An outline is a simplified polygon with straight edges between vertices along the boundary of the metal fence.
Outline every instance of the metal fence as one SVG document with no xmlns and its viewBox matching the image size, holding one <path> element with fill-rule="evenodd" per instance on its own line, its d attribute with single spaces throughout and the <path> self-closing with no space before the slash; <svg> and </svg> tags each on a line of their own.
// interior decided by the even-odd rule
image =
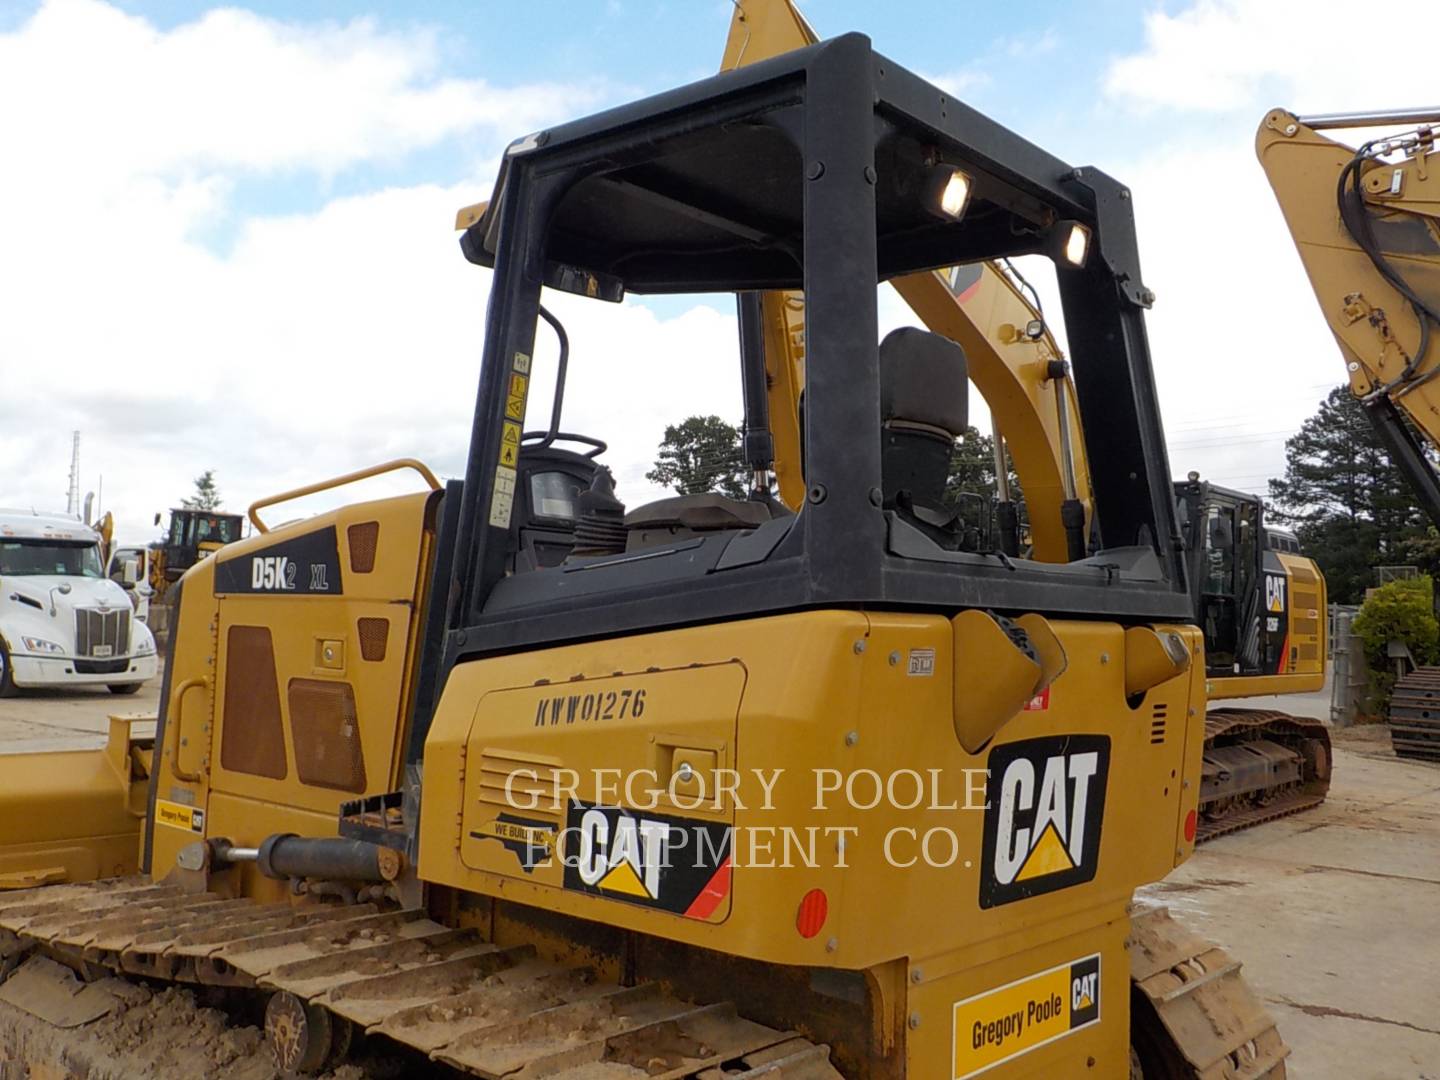
<svg viewBox="0 0 1440 1080">
<path fill-rule="evenodd" d="M 1359 610 L 1357 606 L 1332 604 L 1329 611 L 1331 672 L 1331 723 L 1338 727 L 1347 727 L 1355 723 L 1368 685 L 1368 672 L 1362 646 L 1352 630 L 1353 619 Z"/>
</svg>

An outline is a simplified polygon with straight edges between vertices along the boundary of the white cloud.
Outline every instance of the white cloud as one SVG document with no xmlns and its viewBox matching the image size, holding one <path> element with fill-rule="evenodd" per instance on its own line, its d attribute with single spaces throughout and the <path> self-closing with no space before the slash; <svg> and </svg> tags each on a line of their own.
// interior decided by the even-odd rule
<svg viewBox="0 0 1440 1080">
<path fill-rule="evenodd" d="M 927 74 L 922 77 L 958 99 L 963 99 L 974 93 L 991 85 L 993 80 L 991 76 L 977 65 L 973 65 L 938 74 Z"/>
<path fill-rule="evenodd" d="M 431 32 L 386 33 L 364 18 L 347 24 L 291 25 L 232 8 L 217 9 L 167 32 L 97 0 L 51 0 L 14 33 L 0 36 L 0 96 L 27 106 L 4 110 L 4 136 L 46 148 L 51 173 L 83 162 L 105 174 L 171 174 L 188 169 L 315 170 L 328 174 L 360 161 L 392 158 L 458 134 L 499 126 L 517 134 L 576 105 L 575 89 L 552 83 L 498 89 L 479 79 L 439 78 L 437 39 Z"/>
<path fill-rule="evenodd" d="M 1348 0 L 1201 0 L 1173 13 L 1155 11 L 1145 17 L 1145 46 L 1140 52 L 1114 61 L 1104 81 L 1107 95 L 1142 109 L 1164 108 L 1216 112 L 1280 105 L 1302 111 L 1337 111 L 1431 103 L 1435 90 L 1433 73 L 1423 60 L 1408 61 L 1399 54 L 1376 53 L 1376 42 L 1363 34 L 1357 6 Z M 1392 33 L 1423 35 L 1435 22 L 1434 0 L 1393 0 L 1384 7 L 1384 24 Z"/>
<path fill-rule="evenodd" d="M 1343 371 L 1331 336 L 1316 303 L 1277 206 L 1253 154 L 1247 127 L 1232 139 L 1196 144 L 1166 143 L 1119 172 L 1134 193 L 1144 279 L 1159 295 L 1147 322 L 1173 471 L 1180 476 L 1195 468 L 1212 479 L 1264 493 L 1266 478 L 1283 474 L 1283 442 L 1313 410 L 1327 388 L 1342 381 Z"/>
<path fill-rule="evenodd" d="M 1130 160 L 1104 163 L 1134 190 L 1144 279 L 1160 297 L 1148 323 L 1173 470 L 1179 475 L 1197 468 L 1212 479 L 1263 492 L 1266 478 L 1283 474 L 1285 442 L 1330 388 L 1344 381 L 1343 365 L 1252 147 L 1255 130 L 1268 109 L 1279 104 L 1300 111 L 1347 111 L 1428 103 L 1434 99 L 1434 78 L 1423 63 L 1385 62 L 1383 82 L 1355 30 L 1354 5 L 1330 0 L 1197 0 L 1179 9 L 1147 15 L 1144 47 L 1113 62 L 1102 80 L 1105 93 L 1115 106 L 1145 114 L 1145 127 L 1136 129 Z M 1386 9 L 1387 26 L 1425 27 L 1433 23 L 1433 0 L 1398 0 Z"/>
<path fill-rule="evenodd" d="M 27 22 L 0 37 L 0 100 L 25 106 L 0 110 L 6 168 L 0 171 L 0 461 L 0 505 L 63 507 L 71 428 L 83 430 L 82 479 L 119 517 L 124 540 L 152 536 L 150 517 L 189 492 L 192 477 L 213 466 L 228 507 L 388 458 L 415 454 L 450 476 L 463 471 L 477 382 L 489 273 L 464 263 L 451 228 L 456 208 L 488 196 L 494 164 L 508 139 L 594 108 L 610 90 L 590 83 L 495 86 L 481 80 L 442 77 L 433 34 L 389 31 L 373 23 L 294 25 L 224 8 L 167 31 L 94 0 L 50 0 Z M 695 410 L 739 414 L 733 363 L 718 382 L 694 375 L 712 351 L 734 347 L 733 313 L 702 309 L 666 319 L 631 303 L 619 308 L 559 298 L 575 347 L 565 426 L 613 438 L 612 459 L 632 498 L 647 491 L 642 475 L 666 424 Z M 446 149 L 484 161 L 485 173 L 451 185 L 398 186 L 332 199 L 312 212 L 257 217 L 236 207 L 235 191 L 256 178 L 313 186 L 351 167 L 398 161 L 415 152 Z M 531 406 L 532 427 L 549 412 L 543 327 L 540 371 Z M 227 225 L 223 252 L 198 241 L 218 221 Z"/>
</svg>

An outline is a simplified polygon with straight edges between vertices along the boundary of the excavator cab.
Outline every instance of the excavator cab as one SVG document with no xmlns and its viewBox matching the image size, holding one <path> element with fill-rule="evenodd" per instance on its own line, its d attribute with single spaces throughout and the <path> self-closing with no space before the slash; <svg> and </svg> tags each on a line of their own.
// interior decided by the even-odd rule
<svg viewBox="0 0 1440 1080">
<path fill-rule="evenodd" d="M 1207 674 L 1222 688 L 1230 681 L 1288 676 L 1294 683 L 1303 680 L 1321 685 L 1325 650 L 1324 583 L 1317 566 L 1301 554 L 1295 537 L 1268 529 L 1259 497 L 1210 483 L 1193 477 L 1175 484 L 1177 510 L 1185 537 L 1195 611 L 1205 636 Z M 1244 691 L 1257 694 L 1282 687 L 1251 682 L 1244 684 Z"/>
<path fill-rule="evenodd" d="M 1176 484 L 1179 511 L 1191 564 L 1191 579 L 1199 621 L 1205 634 L 1207 671 L 1216 676 L 1258 673 L 1260 659 L 1259 614 L 1257 584 L 1264 551 L 1259 542 L 1261 505 L 1257 497 L 1231 492 L 1196 480 Z"/>
</svg>

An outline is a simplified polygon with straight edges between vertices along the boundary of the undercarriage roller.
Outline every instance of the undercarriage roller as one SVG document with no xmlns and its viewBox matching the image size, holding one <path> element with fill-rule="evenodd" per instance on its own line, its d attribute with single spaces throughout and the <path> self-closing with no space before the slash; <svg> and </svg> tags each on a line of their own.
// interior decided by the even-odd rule
<svg viewBox="0 0 1440 1080">
<path fill-rule="evenodd" d="M 348 1053 L 353 1035 L 353 1028 L 349 1021 L 286 990 L 272 994 L 266 1008 L 265 1029 L 276 1067 L 283 1073 L 313 1073 L 341 1062 Z"/>
</svg>

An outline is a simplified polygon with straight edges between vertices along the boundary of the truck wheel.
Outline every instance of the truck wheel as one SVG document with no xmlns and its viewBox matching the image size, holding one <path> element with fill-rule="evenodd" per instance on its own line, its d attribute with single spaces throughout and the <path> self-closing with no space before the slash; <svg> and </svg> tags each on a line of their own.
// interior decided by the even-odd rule
<svg viewBox="0 0 1440 1080">
<path fill-rule="evenodd" d="M 112 694 L 121 695 L 133 695 L 141 689 L 142 683 L 130 683 L 128 684 L 109 684 L 108 689 Z"/>
<path fill-rule="evenodd" d="M 18 692 L 14 683 L 9 651 L 4 641 L 0 638 L 0 698 L 12 697 Z"/>
</svg>

